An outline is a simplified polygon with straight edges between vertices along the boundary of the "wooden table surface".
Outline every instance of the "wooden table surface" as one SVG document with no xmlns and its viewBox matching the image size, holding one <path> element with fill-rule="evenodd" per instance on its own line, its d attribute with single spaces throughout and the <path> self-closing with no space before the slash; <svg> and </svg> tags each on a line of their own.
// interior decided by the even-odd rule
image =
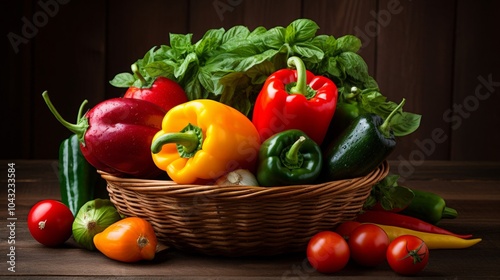
<svg viewBox="0 0 500 280">
<path fill-rule="evenodd" d="M 91 252 L 77 247 L 71 239 L 61 248 L 48 248 L 41 245 L 32 238 L 27 228 L 26 219 L 30 207 L 37 201 L 50 198 L 59 199 L 59 188 L 56 170 L 57 162 L 49 160 L 28 161 L 24 160 L 11 161 L 1 160 L 3 200 L 1 214 L 1 265 L 0 278 L 19 277 L 23 278 L 68 279 L 100 278 L 105 279 L 121 278 L 140 279 L 307 279 L 342 279 L 359 278 L 372 279 L 405 278 L 394 274 L 386 263 L 375 268 L 362 268 L 351 263 L 340 272 L 333 275 L 323 275 L 309 268 L 304 253 L 267 257 L 227 258 L 188 254 L 170 249 L 160 252 L 153 261 L 130 264 L 121 263 L 107 258 L 99 252 Z M 500 279 L 500 162 L 460 162 L 426 161 L 417 166 L 404 162 L 391 162 L 391 171 L 404 176 L 404 184 L 412 188 L 432 191 L 443 196 L 449 206 L 458 210 L 459 215 L 458 219 L 441 221 L 440 226 L 458 233 L 470 233 L 483 239 L 479 244 L 467 249 L 431 250 L 429 264 L 415 279 L 423 278 L 446 279 Z M 16 191 L 14 216 L 8 217 L 7 186 L 7 169 L 10 162 L 15 164 Z M 8 263 L 11 254 L 9 241 L 15 239 L 15 263 Z M 15 229 L 8 229 L 11 222 L 15 222 Z M 8 270 L 14 265 L 15 272 Z M 13 217 L 17 220 L 8 220 Z"/>
</svg>

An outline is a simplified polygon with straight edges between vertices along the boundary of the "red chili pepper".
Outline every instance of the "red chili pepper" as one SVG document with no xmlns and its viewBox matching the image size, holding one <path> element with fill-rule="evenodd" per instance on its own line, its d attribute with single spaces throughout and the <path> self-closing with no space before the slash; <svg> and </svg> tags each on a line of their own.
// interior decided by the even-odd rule
<svg viewBox="0 0 500 280">
<path fill-rule="evenodd" d="M 58 121 L 71 131 L 76 134 L 80 142 L 80 148 L 85 159 L 97 169 L 107 172 L 116 176 L 131 176 L 139 178 L 151 178 L 157 176 L 163 172 L 155 165 L 151 156 L 150 148 L 153 136 L 161 129 L 161 124 L 166 112 L 160 107 L 152 103 L 143 100 L 127 98 L 113 98 L 99 103 L 82 116 L 82 111 L 87 101 L 83 102 L 80 108 L 76 124 L 72 124 L 64 120 L 56 110 L 45 91 L 42 95 L 47 105 Z"/>
<path fill-rule="evenodd" d="M 175 106 L 188 101 L 187 95 L 181 86 L 174 81 L 164 77 L 157 77 L 151 85 L 150 87 L 138 87 L 132 86 L 128 88 L 124 95 L 125 98 L 132 98 L 145 100 L 153 103 L 163 108 L 167 112 Z M 132 70 L 139 79 L 143 85 L 148 84 L 139 71 L 136 64 L 132 64 Z"/>
<path fill-rule="evenodd" d="M 276 133 L 291 129 L 298 129 L 303 131 L 318 144 L 322 143 L 335 110 L 337 102 L 338 92 L 336 85 L 326 77 L 320 76 L 316 76 L 311 72 L 305 69 L 305 65 L 299 57 L 290 57 L 287 62 L 290 67 L 295 66 L 297 70 L 287 69 L 282 69 L 277 71 L 268 77 L 261 91 L 257 97 L 254 108 L 252 120 L 258 131 L 263 141 Z"/>
<path fill-rule="evenodd" d="M 379 211 L 367 210 L 357 216 L 356 221 L 363 223 L 372 223 L 400 227 L 423 232 L 443 234 L 450 235 L 465 239 L 472 237 L 472 234 L 464 235 L 456 234 L 449 231 L 413 217 L 400 214 L 388 211 Z"/>
</svg>

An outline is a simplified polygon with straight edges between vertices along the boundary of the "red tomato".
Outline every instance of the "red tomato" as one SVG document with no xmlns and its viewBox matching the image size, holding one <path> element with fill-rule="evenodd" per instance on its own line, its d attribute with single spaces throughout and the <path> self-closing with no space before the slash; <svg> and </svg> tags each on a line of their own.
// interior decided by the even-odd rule
<svg viewBox="0 0 500 280">
<path fill-rule="evenodd" d="M 336 227 L 335 232 L 342 236 L 344 239 L 348 240 L 352 231 L 356 228 L 361 225 L 361 223 L 356 221 L 345 221 Z"/>
<path fill-rule="evenodd" d="M 310 240 L 307 247 L 307 257 L 310 264 L 318 271 L 322 273 L 333 273 L 339 271 L 346 266 L 349 260 L 350 253 L 348 245 L 342 236 L 332 231 L 322 231 L 313 236 Z"/>
<path fill-rule="evenodd" d="M 389 244 L 386 255 L 390 267 L 397 273 L 403 275 L 413 275 L 424 269 L 428 262 L 429 254 L 429 250 L 424 241 L 417 237 L 412 235 L 403 235 L 396 238 Z"/>
<path fill-rule="evenodd" d="M 57 246 L 62 244 L 67 240 L 68 240 L 72 233 L 72 225 L 74 217 L 70 209 L 60 201 L 48 199 L 49 200 L 42 200 L 34 205 L 29 212 L 27 221 L 29 230 L 34 239 L 40 243 L 47 246 Z"/>
<path fill-rule="evenodd" d="M 350 236 L 348 243 L 351 253 L 351 258 L 358 264 L 371 267 L 379 265 L 386 260 L 386 253 L 390 240 L 384 230 L 378 226 L 373 224 L 362 224 L 353 230 Z"/>
</svg>

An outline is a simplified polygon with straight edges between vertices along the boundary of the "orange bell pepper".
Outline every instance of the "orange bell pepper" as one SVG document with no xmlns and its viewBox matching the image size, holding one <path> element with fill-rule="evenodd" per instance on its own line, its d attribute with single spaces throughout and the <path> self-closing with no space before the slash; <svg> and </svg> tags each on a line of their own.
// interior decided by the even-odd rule
<svg viewBox="0 0 500 280">
<path fill-rule="evenodd" d="M 165 170 L 171 179 L 178 184 L 206 183 L 216 179 L 226 173 L 239 168 L 255 171 L 259 148 L 261 143 L 259 134 L 252 122 L 243 114 L 232 107 L 216 101 L 205 99 L 197 99 L 173 107 L 165 116 L 162 123 L 162 129 L 153 138 L 151 147 L 153 160 L 160 169 Z"/>
<path fill-rule="evenodd" d="M 127 217 L 109 226 L 103 231 L 95 235 L 93 240 L 96 248 L 105 255 L 112 259 L 124 262 L 136 262 L 142 260 L 152 260 L 155 256 L 157 244 L 157 239 L 153 227 L 147 220 L 136 217 Z"/>
</svg>

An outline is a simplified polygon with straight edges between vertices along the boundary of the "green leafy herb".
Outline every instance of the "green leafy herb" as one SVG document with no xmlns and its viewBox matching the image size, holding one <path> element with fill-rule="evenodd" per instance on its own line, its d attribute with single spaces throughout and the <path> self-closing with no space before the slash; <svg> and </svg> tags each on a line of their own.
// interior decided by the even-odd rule
<svg viewBox="0 0 500 280">
<path fill-rule="evenodd" d="M 356 99 L 351 101 L 356 103 L 362 112 L 373 112 L 385 118 L 398 104 L 389 101 L 380 93 L 376 81 L 369 75 L 366 63 L 358 53 L 361 47 L 360 39 L 352 35 L 347 35 L 337 38 L 331 35 L 317 34 L 319 27 L 315 22 L 309 19 L 297 19 L 285 27 L 279 26 L 268 29 L 261 26 L 251 30 L 244 26 L 238 25 L 226 30 L 222 28 L 207 30 L 200 40 L 192 43 L 192 34 L 170 34 L 169 39 L 170 45 L 156 46 L 147 51 L 144 57 L 134 62 L 147 83 L 152 83 L 156 77 L 162 76 L 174 80 L 184 88 L 190 100 L 204 98 L 214 99 L 234 107 L 246 115 L 250 115 L 253 104 L 267 77 L 275 71 L 287 67 L 286 62 L 289 56 L 298 56 L 303 60 L 309 70 L 316 74 L 325 76 L 333 80 L 339 89 L 339 102 L 343 102 L 345 95 L 349 94 L 352 87 L 360 88 L 363 92 L 357 95 Z M 401 111 L 391 125 L 397 137 L 413 132 L 420 124 L 420 116 Z M 120 73 L 109 82 L 116 87 L 145 86 L 136 74 Z"/>
<path fill-rule="evenodd" d="M 408 188 L 398 185 L 397 180 L 398 182 L 399 176 L 397 175 L 387 175 L 384 179 L 372 187 L 371 193 L 369 197 L 365 202 L 363 207 L 366 209 L 370 209 L 378 203 L 380 203 L 380 205 L 384 210 L 403 209 L 410 204 L 415 194 Z"/>
</svg>

